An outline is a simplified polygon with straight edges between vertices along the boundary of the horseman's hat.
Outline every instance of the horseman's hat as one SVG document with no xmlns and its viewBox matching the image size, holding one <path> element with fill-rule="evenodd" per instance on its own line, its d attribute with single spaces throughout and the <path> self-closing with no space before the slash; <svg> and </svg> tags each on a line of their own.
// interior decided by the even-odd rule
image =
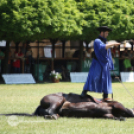
<svg viewBox="0 0 134 134">
<path fill-rule="evenodd" d="M 101 32 L 102 30 L 103 32 L 107 31 L 111 32 L 113 30 L 107 26 L 101 26 L 98 28 L 96 29 Z"/>
</svg>

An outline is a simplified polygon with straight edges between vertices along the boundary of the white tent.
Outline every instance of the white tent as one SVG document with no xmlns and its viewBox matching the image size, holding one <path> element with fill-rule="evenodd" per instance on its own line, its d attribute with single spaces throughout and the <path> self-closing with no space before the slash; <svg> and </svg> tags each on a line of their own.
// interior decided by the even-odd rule
<svg viewBox="0 0 134 134">
<path fill-rule="evenodd" d="M 129 40 L 124 40 L 123 42 L 122 40 L 120 47 L 123 48 L 131 48 L 132 46 L 129 42 L 131 41 Z"/>
<path fill-rule="evenodd" d="M 130 43 L 126 40 L 122 42 L 121 41 L 120 47 L 123 48 L 131 48 L 132 47 Z M 118 43 L 118 42 L 114 40 L 110 40 L 110 41 L 107 42 L 109 43 Z"/>
<path fill-rule="evenodd" d="M 126 40 L 122 42 L 120 46 L 122 48 L 131 48 L 132 47 L 130 43 Z M 93 47 L 94 43 L 94 40 L 92 40 L 88 45 L 88 47 Z M 111 41 L 107 41 L 107 43 L 120 43 L 115 40 L 109 40 Z M 83 46 L 86 47 L 86 44 L 87 43 L 83 42 Z"/>
<path fill-rule="evenodd" d="M 89 48 L 93 47 L 94 43 L 94 40 L 93 40 L 88 44 L 88 48 Z M 83 41 L 83 46 L 86 47 L 86 43 L 84 42 Z"/>
<path fill-rule="evenodd" d="M 119 43 L 115 40 L 109 40 L 111 41 L 107 41 L 107 43 Z"/>
<path fill-rule="evenodd" d="M 128 43 L 121 44 L 120 47 L 123 48 L 131 48 L 132 47 L 130 43 L 126 42 Z"/>
</svg>

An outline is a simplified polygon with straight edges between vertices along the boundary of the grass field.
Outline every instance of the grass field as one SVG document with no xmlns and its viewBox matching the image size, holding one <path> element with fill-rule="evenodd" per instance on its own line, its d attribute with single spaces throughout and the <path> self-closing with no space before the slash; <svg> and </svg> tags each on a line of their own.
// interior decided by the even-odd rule
<svg viewBox="0 0 134 134">
<path fill-rule="evenodd" d="M 0 119 L 0 134 L 109 134 L 133 134 L 134 132 L 134 119 L 130 118 L 125 121 L 126 122 L 121 121 L 100 119 L 80 118 L 79 119 L 75 118 L 60 118 L 57 120 L 47 120 L 42 117 L 9 117 L 1 116 Z M 42 84 L 16 85 L 4 85 L 4 84 L 0 86 L 0 113 L 12 113 L 16 112 L 21 113 L 25 112 L 26 113 L 33 113 L 35 109 L 38 105 L 40 101 L 41 98 L 46 95 L 51 93 L 62 92 L 68 93 L 71 92 L 80 94 L 82 90 L 84 83 L 58 83 L 54 84 L 50 83 L 49 84 L 45 83 L 46 84 Z M 113 83 L 113 87 L 114 99 L 122 103 L 125 107 L 130 108 L 134 107 L 134 101 L 125 90 L 120 83 Z M 131 93 L 134 97 L 134 83 L 124 83 L 127 88 Z M 90 94 L 96 97 L 101 98 L 102 96 L 101 94 L 93 93 Z"/>
</svg>

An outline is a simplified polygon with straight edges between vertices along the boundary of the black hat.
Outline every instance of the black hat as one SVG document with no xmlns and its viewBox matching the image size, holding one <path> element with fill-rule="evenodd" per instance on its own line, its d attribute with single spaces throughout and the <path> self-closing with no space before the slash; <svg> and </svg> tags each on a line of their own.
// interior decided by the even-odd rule
<svg viewBox="0 0 134 134">
<path fill-rule="evenodd" d="M 105 31 L 103 32 L 107 31 L 111 32 L 113 30 L 106 26 L 102 26 L 96 29 L 101 32 L 101 31 Z"/>
</svg>

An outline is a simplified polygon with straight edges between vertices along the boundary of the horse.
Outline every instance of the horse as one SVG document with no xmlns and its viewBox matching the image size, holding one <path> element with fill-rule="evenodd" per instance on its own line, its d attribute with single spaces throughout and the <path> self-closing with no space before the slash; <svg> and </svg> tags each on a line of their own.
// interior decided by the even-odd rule
<svg viewBox="0 0 134 134">
<path fill-rule="evenodd" d="M 12 115 L 23 116 L 42 116 L 45 118 L 53 119 L 57 120 L 60 117 L 78 117 L 76 118 L 82 117 L 99 118 L 103 118 L 119 120 L 125 120 L 125 117 L 134 117 L 134 108 L 130 109 L 126 108 L 120 103 L 116 101 L 101 101 L 89 95 L 86 95 L 86 97 L 81 97 L 80 95 L 72 93 L 67 94 L 65 93 L 53 93 L 55 94 L 50 94 L 43 97 L 40 102 L 39 106 L 36 108 L 35 112 L 31 114 L 23 113 L 5 114 L 0 114 L 0 115 L 4 115 L 8 116 Z"/>
<path fill-rule="evenodd" d="M 41 99 L 40 104 L 37 108 L 33 114 L 34 115 L 41 116 L 45 116 L 43 117 L 53 119 L 57 119 L 61 116 L 72 117 L 82 117 L 99 118 L 103 118 L 119 120 L 125 120 L 125 117 L 134 117 L 134 108 L 130 109 L 126 108 L 120 103 L 116 101 L 101 101 L 89 95 L 86 95 L 86 97 L 82 98 L 80 95 L 72 93 L 67 94 L 63 93 L 53 93 L 55 94 L 50 94 L 45 96 Z"/>
</svg>

